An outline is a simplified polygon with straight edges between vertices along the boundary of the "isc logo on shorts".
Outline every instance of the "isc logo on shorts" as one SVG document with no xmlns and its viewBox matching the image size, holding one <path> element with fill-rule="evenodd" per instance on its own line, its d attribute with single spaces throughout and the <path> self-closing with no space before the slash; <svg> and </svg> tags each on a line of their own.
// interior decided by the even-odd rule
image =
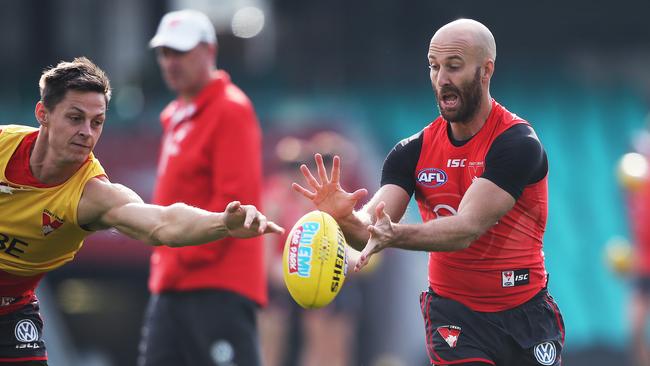
<svg viewBox="0 0 650 366">
<path fill-rule="evenodd" d="M 529 269 L 523 269 L 521 270 L 514 270 L 502 271 L 502 287 L 512 287 L 527 284 L 529 283 Z"/>
<path fill-rule="evenodd" d="M 447 182 L 448 178 L 447 174 L 443 170 L 435 168 L 427 168 L 420 170 L 417 174 L 417 183 L 426 187 L 430 188 L 434 188 L 442 185 Z"/>
</svg>

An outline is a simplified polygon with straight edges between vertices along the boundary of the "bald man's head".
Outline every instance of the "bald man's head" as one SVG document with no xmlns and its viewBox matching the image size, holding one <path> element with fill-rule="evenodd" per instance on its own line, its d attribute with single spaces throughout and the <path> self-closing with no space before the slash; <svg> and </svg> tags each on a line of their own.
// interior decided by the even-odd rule
<svg viewBox="0 0 650 366">
<path fill-rule="evenodd" d="M 496 42 L 491 32 L 486 26 L 479 22 L 471 19 L 458 19 L 447 24 L 440 28 L 434 35 L 431 41 L 432 43 L 449 44 L 453 44 L 459 42 L 469 48 L 467 51 L 471 50 L 474 55 L 482 59 L 487 58 L 494 61 L 496 58 Z"/>
<path fill-rule="evenodd" d="M 444 25 L 432 37 L 427 55 L 430 69 L 430 77 L 441 114 L 448 121 L 452 122 L 469 123 L 477 116 L 490 109 L 491 99 L 489 91 L 490 80 L 494 71 L 494 61 L 496 57 L 496 46 L 494 38 L 488 28 L 476 21 L 468 19 L 460 19 Z"/>
</svg>

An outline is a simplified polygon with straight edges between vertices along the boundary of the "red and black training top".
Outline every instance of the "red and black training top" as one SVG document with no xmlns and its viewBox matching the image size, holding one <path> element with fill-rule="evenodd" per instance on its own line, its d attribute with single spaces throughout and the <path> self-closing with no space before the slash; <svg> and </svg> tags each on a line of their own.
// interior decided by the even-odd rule
<svg viewBox="0 0 650 366">
<path fill-rule="evenodd" d="M 457 141 L 452 137 L 449 123 L 440 117 L 417 134 L 398 143 L 384 161 L 381 184 L 394 184 L 400 186 L 410 195 L 414 193 L 423 221 L 456 214 L 461 200 L 474 179 L 481 177 L 491 181 L 508 193 L 516 200 L 514 207 L 493 226 L 466 249 L 453 252 L 430 252 L 429 257 L 429 285 L 436 293 L 460 302 L 476 311 L 489 312 L 503 311 L 524 303 L 546 286 L 547 279 L 542 248 L 547 216 L 547 182 L 548 162 L 543 146 L 529 123 L 492 101 L 492 110 L 482 129 L 469 140 Z"/>
</svg>

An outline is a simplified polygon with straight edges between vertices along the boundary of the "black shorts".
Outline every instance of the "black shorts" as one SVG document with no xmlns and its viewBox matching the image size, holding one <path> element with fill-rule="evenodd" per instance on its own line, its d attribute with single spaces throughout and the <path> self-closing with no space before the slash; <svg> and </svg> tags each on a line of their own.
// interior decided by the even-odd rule
<svg viewBox="0 0 650 366">
<path fill-rule="evenodd" d="M 187 365 L 198 366 L 207 365 L 230 366 L 260 366 L 260 360 L 256 321 L 257 304 L 242 296 L 229 291 L 215 290 L 201 290 L 184 292 L 167 292 L 151 297 L 145 319 L 138 361 L 138 366 L 174 366 Z"/>
<path fill-rule="evenodd" d="M 564 342 L 564 325 L 562 316 L 555 302 L 545 288 L 527 302 L 515 308 L 499 312 L 477 312 L 456 301 L 439 296 L 430 289 L 420 295 L 420 302 L 425 322 L 427 351 L 432 365 L 460 365 L 468 363 L 502 366 L 512 365 L 523 366 L 531 365 L 561 366 L 561 353 Z"/>
<path fill-rule="evenodd" d="M 45 345 L 42 338 L 43 332 L 43 322 L 39 312 L 39 305 L 37 301 L 28 304 L 16 311 L 9 314 L 0 315 L 0 366 L 5 365 L 14 364 L 23 366 L 32 365 L 47 365 L 47 355 Z"/>
</svg>

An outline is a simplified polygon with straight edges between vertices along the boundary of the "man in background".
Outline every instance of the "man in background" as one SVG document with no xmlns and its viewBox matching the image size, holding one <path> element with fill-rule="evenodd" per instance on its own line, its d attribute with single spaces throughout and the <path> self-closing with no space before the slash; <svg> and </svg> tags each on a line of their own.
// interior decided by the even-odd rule
<svg viewBox="0 0 650 366">
<path fill-rule="evenodd" d="M 149 47 L 155 49 L 164 81 L 178 96 L 161 113 L 163 132 L 157 181 L 152 201 L 159 204 L 181 202 L 201 208 L 222 208 L 235 198 L 245 204 L 259 205 L 261 193 L 261 132 L 252 104 L 245 94 L 233 84 L 225 71 L 216 69 L 217 41 L 213 25 L 205 14 L 191 10 L 169 12 L 162 19 Z M 149 287 L 152 294 L 145 321 L 139 361 L 140 365 L 239 365 L 260 365 L 255 310 L 267 301 L 262 239 L 228 240 L 205 245 L 200 250 L 167 250 L 157 247 L 152 254 Z"/>
</svg>

